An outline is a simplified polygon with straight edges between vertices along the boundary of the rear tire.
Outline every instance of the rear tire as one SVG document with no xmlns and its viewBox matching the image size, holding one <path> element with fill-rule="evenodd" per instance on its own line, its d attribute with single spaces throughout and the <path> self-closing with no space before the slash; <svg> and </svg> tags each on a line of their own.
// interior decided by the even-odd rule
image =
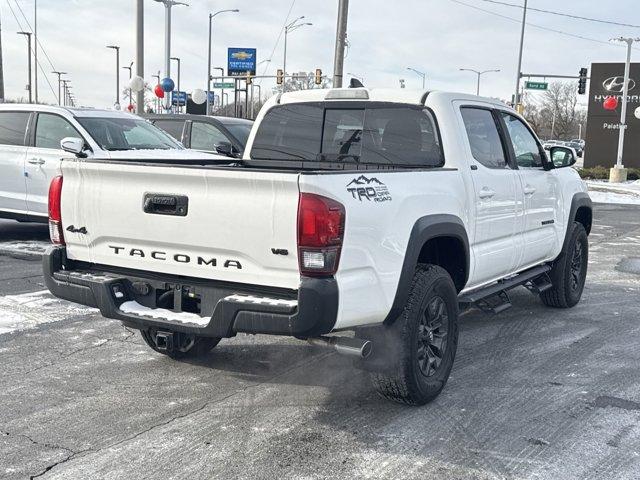
<svg viewBox="0 0 640 480">
<path fill-rule="evenodd" d="M 573 222 L 569 228 L 567 245 L 555 261 L 549 274 L 553 287 L 541 293 L 540 298 L 545 305 L 557 308 L 571 308 L 579 302 L 584 288 L 586 278 L 588 262 L 588 238 L 584 226 L 577 222 Z"/>
<path fill-rule="evenodd" d="M 390 400 L 410 405 L 422 405 L 436 398 L 444 387 L 448 379 L 456 353 L 458 337 L 458 311 L 457 292 L 450 276 L 443 268 L 433 265 L 421 265 L 416 269 L 407 302 L 401 315 L 391 326 L 384 326 L 377 345 L 374 339 L 373 352 L 375 368 L 382 368 L 370 374 L 374 388 L 384 397 Z"/>
<path fill-rule="evenodd" d="M 181 345 L 177 346 L 171 351 L 162 350 L 157 347 L 156 338 L 157 329 L 148 329 L 146 330 L 140 330 L 141 335 L 146 344 L 155 351 L 175 359 L 194 358 L 205 355 L 211 351 L 220 341 L 221 338 L 203 337 L 192 335 L 184 335 L 182 339 Z"/>
</svg>

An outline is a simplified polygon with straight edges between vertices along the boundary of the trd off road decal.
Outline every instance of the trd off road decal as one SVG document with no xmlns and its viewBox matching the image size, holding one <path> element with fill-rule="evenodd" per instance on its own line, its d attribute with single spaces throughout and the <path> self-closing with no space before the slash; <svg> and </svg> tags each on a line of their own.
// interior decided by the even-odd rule
<svg viewBox="0 0 640 480">
<path fill-rule="evenodd" d="M 393 200 L 386 185 L 375 177 L 369 178 L 361 174 L 361 176 L 352 180 L 347 186 L 347 191 L 351 193 L 353 197 L 361 202 L 365 199 L 365 200 L 377 202 L 384 202 Z"/>
</svg>

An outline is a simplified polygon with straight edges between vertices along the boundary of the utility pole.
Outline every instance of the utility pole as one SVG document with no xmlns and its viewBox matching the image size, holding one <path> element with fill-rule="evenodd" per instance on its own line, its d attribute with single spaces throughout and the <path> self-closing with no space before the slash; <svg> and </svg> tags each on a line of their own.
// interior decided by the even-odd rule
<svg viewBox="0 0 640 480">
<path fill-rule="evenodd" d="M 144 0 L 136 0 L 136 75 L 144 79 Z M 145 92 L 143 88 L 142 90 L 136 93 L 136 112 L 139 114 L 144 113 L 144 104 Z"/>
<path fill-rule="evenodd" d="M 344 57 L 346 44 L 347 32 L 348 14 L 349 0 L 339 0 L 337 23 L 335 47 L 333 86 L 335 88 L 341 88 L 343 85 L 343 79 Z"/>
<path fill-rule="evenodd" d="M 209 15 L 208 46 L 207 86 L 206 93 L 207 97 L 206 106 L 206 116 L 211 114 L 210 94 L 209 93 L 211 90 L 211 83 L 212 75 L 211 77 L 212 63 L 212 22 L 214 17 L 220 14 L 225 13 L 237 13 L 240 11 L 237 9 L 228 9 L 222 10 Z M 224 75 L 224 69 L 221 74 Z M 224 78 L 222 80 L 224 83 Z"/>
<path fill-rule="evenodd" d="M 54 71 L 50 73 L 52 73 L 57 75 L 58 79 L 58 104 L 62 106 L 62 102 L 61 81 L 61 76 L 68 74 L 65 72 L 58 71 Z"/>
<path fill-rule="evenodd" d="M 32 80 L 31 57 L 31 38 L 32 32 L 26 32 L 22 31 L 16 33 L 26 36 L 27 40 L 28 48 L 28 81 L 27 88 L 28 92 L 29 103 L 32 103 Z"/>
<path fill-rule="evenodd" d="M 610 170 L 610 177 L 609 181 L 612 183 L 618 183 L 625 182 L 627 178 L 627 171 L 623 165 L 623 158 L 625 131 L 627 127 L 626 120 L 628 97 L 630 78 L 630 70 L 631 54 L 633 43 L 640 41 L 640 38 L 630 38 L 620 37 L 616 39 L 612 39 L 612 41 L 626 43 L 627 47 L 627 52 L 624 76 L 624 83 L 621 102 L 622 102 L 620 119 L 617 158 L 615 167 Z"/>
<path fill-rule="evenodd" d="M 110 45 L 105 48 L 112 49 L 116 51 L 116 98 L 114 106 L 118 111 L 120 108 L 120 104 L 119 100 L 120 96 L 119 85 L 119 76 L 120 64 L 119 59 L 120 47 L 116 45 Z"/>
<path fill-rule="evenodd" d="M 4 103 L 5 98 L 4 85 L 4 75 L 3 66 L 2 49 L 2 45 L 1 36 L 2 32 L 1 23 L 1 19 L 0 22 L 0 103 Z"/>
<path fill-rule="evenodd" d="M 34 41 L 34 86 L 35 102 L 37 105 L 38 101 L 38 49 L 37 26 L 37 0 L 34 0 L 34 32 L 33 30 Z"/>
<path fill-rule="evenodd" d="M 521 74 L 523 51 L 524 39 L 526 22 L 527 6 L 528 0 L 524 0 L 523 18 L 522 21 L 519 52 L 518 60 L 516 76 L 516 85 L 514 97 L 514 108 L 518 109 L 518 106 L 520 102 L 520 86 Z"/>
<path fill-rule="evenodd" d="M 181 114 L 181 109 L 180 100 L 181 96 L 180 83 L 181 67 L 181 63 L 180 58 L 176 57 L 171 57 L 171 60 L 177 61 L 177 89 L 178 93 L 177 108 L 177 112 Z"/>
<path fill-rule="evenodd" d="M 68 100 L 68 84 L 69 80 L 64 79 L 63 81 L 62 79 L 63 87 L 63 106 L 67 106 Z"/>
<path fill-rule="evenodd" d="M 214 67 L 211 69 L 216 70 L 220 70 L 221 74 L 221 77 L 220 77 L 222 85 L 221 91 L 220 104 L 220 108 L 223 109 L 224 107 L 224 94 L 225 96 L 224 88 L 224 84 L 225 80 L 224 75 L 224 68 L 222 67 Z M 207 92 L 207 98 L 209 98 L 208 95 L 209 95 Z"/>
<path fill-rule="evenodd" d="M 160 109 L 160 99 L 156 96 L 154 94 L 155 99 L 156 111 L 156 113 L 159 113 Z M 157 75 L 152 75 L 152 77 L 157 79 L 157 85 L 161 84 L 160 83 L 160 71 L 158 71 Z"/>
<path fill-rule="evenodd" d="M 171 54 L 171 11 L 172 7 L 177 5 L 190 6 L 186 3 L 173 0 L 154 0 L 157 2 L 162 3 L 165 7 L 165 78 L 171 78 L 170 60 Z M 165 92 L 164 107 L 167 113 L 171 110 L 171 96 L 167 94 L 170 92 Z"/>
</svg>

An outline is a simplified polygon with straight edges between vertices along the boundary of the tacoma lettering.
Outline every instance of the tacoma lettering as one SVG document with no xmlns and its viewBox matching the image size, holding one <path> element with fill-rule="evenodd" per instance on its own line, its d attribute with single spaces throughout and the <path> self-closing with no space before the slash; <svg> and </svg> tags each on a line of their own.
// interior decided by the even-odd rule
<svg viewBox="0 0 640 480">
<path fill-rule="evenodd" d="M 126 255 L 133 257 L 145 258 L 148 256 L 154 260 L 167 261 L 167 252 L 161 251 L 152 251 L 147 254 L 145 251 L 139 248 L 129 248 L 109 245 L 108 247 L 117 255 Z M 198 256 L 193 259 L 190 255 L 178 253 L 168 257 L 177 263 L 185 264 L 194 263 L 198 265 L 205 266 L 217 267 L 219 261 L 215 258 L 207 258 Z M 240 261 L 231 259 L 226 259 L 222 262 L 223 268 L 234 268 L 240 270 L 242 266 Z"/>
</svg>

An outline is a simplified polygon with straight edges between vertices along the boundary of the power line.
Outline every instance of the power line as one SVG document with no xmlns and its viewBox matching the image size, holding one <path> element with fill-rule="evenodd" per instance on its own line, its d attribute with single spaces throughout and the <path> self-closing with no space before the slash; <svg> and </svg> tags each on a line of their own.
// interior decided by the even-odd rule
<svg viewBox="0 0 640 480">
<path fill-rule="evenodd" d="M 57 103 L 58 101 L 58 97 L 45 71 L 38 60 L 36 67 L 40 69 L 40 70 L 44 76 L 47 83 Z M 24 30 L 9 0 L 6 0 L 8 6 L 20 30 Z M 31 53 L 34 53 L 33 46 L 31 49 Z M 16 2 L 16 5 L 20 6 Z M 31 29 L 30 24 L 29 27 Z"/>
<path fill-rule="evenodd" d="M 272 51 L 264 68 L 262 73 L 263 77 L 270 65 L 276 50 L 278 46 L 290 17 L 293 9 L 297 0 L 292 0 L 292 2 L 289 9 L 282 27 L 280 30 Z M 258 84 L 261 84 L 262 80 L 261 78 Z"/>
<path fill-rule="evenodd" d="M 606 24 L 627 27 L 636 28 L 640 28 L 640 25 L 627 24 L 623 23 L 592 18 L 569 14 L 547 10 L 531 7 L 527 7 L 528 10 L 543 13 L 559 16 L 575 19 Z M 481 0 L 487 3 L 489 3 L 521 9 L 525 8 L 523 6 L 506 2 L 495 0 Z"/>
<path fill-rule="evenodd" d="M 593 42 L 614 47 L 620 47 L 623 45 L 618 45 L 605 41 L 557 30 L 546 27 L 528 22 L 526 22 L 526 25 L 543 30 L 571 37 Z M 449 0 L 449 1 L 489 14 L 520 24 L 521 20 L 489 10 L 478 7 L 477 6 L 468 4 L 459 0 Z"/>
</svg>

